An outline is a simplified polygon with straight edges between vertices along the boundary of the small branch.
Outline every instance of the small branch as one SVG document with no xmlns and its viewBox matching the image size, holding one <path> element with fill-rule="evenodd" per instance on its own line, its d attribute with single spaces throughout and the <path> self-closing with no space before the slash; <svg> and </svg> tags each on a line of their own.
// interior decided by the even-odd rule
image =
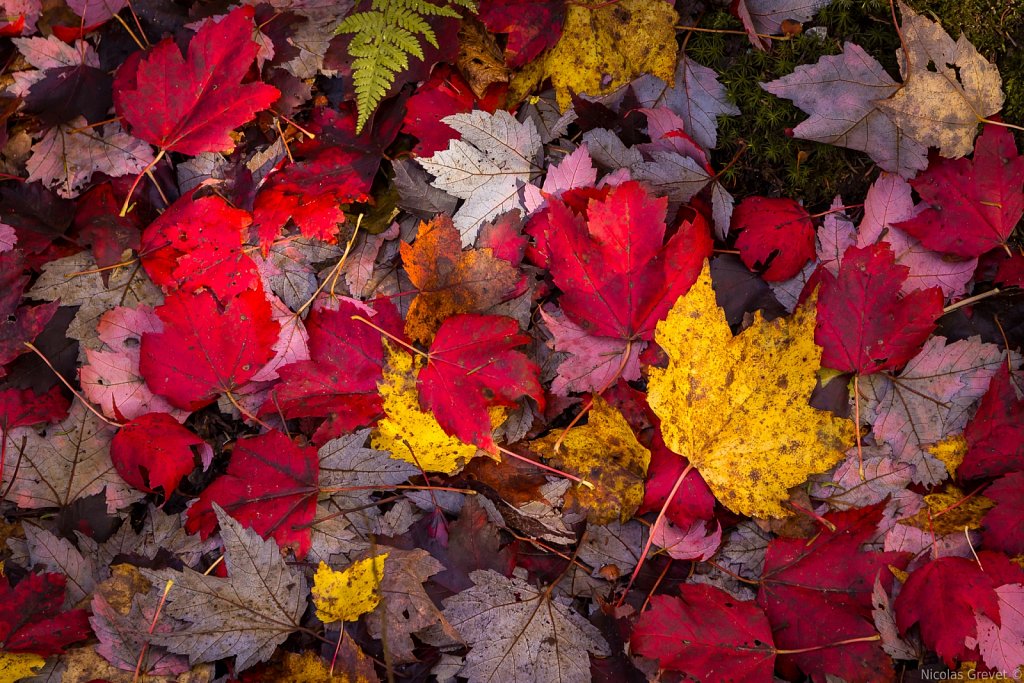
<svg viewBox="0 0 1024 683">
<path fill-rule="evenodd" d="M 951 304 L 943 309 L 943 315 L 947 314 L 965 306 L 971 305 L 986 298 L 999 294 L 1002 290 L 995 288 L 964 299 L 955 303 Z"/>
<path fill-rule="evenodd" d="M 117 428 L 123 427 L 123 424 L 111 420 L 98 411 L 60 374 L 49 360 L 36 346 L 30 342 L 24 342 L 24 345 L 40 357 L 40 358 L 56 376 L 73 394 L 83 405 L 99 419 L 107 424 Z"/>
<path fill-rule="evenodd" d="M 502 447 L 498 445 L 498 450 L 503 454 L 526 463 L 575 482 L 588 488 L 593 489 L 595 488 L 593 484 L 585 479 L 576 476 L 541 463 L 516 453 Z"/>
</svg>

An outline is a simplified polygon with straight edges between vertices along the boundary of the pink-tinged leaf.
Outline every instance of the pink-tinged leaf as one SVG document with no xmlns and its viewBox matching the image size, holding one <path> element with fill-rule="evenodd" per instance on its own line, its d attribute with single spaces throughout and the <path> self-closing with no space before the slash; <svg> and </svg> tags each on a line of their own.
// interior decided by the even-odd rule
<svg viewBox="0 0 1024 683">
<path fill-rule="evenodd" d="M 348 299 L 340 299 L 336 310 L 314 309 L 305 321 L 309 342 L 310 359 L 282 366 L 277 371 L 281 380 L 260 412 L 264 414 L 275 414 L 280 410 L 287 418 L 308 417 L 328 418 L 314 436 L 314 442 L 319 444 L 361 426 L 373 424 L 382 414 L 382 404 L 377 388 L 385 363 L 382 336 L 378 330 L 352 318 L 360 315 L 400 339 L 404 339 L 403 322 L 397 310 L 388 299 L 373 301 L 373 307 Z"/>
<path fill-rule="evenodd" d="M 977 614 L 977 632 L 976 645 L 986 666 L 1004 676 L 1011 679 L 1017 676 L 1020 668 L 1024 665 L 1024 584 L 1016 583 L 999 586 L 995 589 L 999 605 L 999 622 L 997 623 L 984 614 Z"/>
<path fill-rule="evenodd" d="M 140 371 L 140 354 L 143 335 L 147 333 L 161 333 L 164 325 L 150 307 L 141 304 L 138 308 L 117 307 L 103 314 L 97 327 L 99 338 L 106 347 L 101 349 L 85 349 L 86 363 L 78 372 L 83 394 L 110 419 L 133 419 L 150 412 L 170 413 L 179 423 L 187 417 L 188 411 L 177 409 L 162 397 L 156 395 L 144 381 Z"/>
<path fill-rule="evenodd" d="M 890 97 L 900 87 L 877 61 L 860 47 L 852 43 L 844 43 L 842 54 L 822 57 L 817 63 L 797 66 L 793 73 L 760 86 L 769 93 L 790 100 L 810 117 L 793 129 L 793 137 L 846 147 L 865 152 L 884 170 L 909 178 L 927 166 L 927 148 L 904 134 L 886 114 L 875 106 L 875 102 Z M 781 19 L 798 17 L 784 14 L 768 33 L 778 33 Z M 756 0 L 762 6 L 783 5 L 773 0 Z M 819 0 L 811 0 L 819 5 L 828 4 Z M 748 8 L 755 0 L 745 0 Z M 793 0 L 805 4 L 811 4 L 802 0 Z"/>
<path fill-rule="evenodd" d="M 151 279 L 167 291 L 193 292 L 205 287 L 224 299 L 259 286 L 259 277 L 255 263 L 242 249 L 252 219 L 248 212 L 231 207 L 225 200 L 216 195 L 195 199 L 187 194 L 173 204 L 143 231 L 141 261 Z"/>
<path fill-rule="evenodd" d="M 264 538 L 273 537 L 280 546 L 294 549 L 299 560 L 306 556 L 311 546 L 311 534 L 319 488 L 319 461 L 316 448 L 298 446 L 282 432 L 273 431 L 237 441 L 227 471 L 203 491 L 197 503 L 188 509 L 186 528 L 190 533 L 199 532 L 205 540 L 218 526 L 213 504 L 220 506 L 243 525 L 250 527 Z"/>
<path fill-rule="evenodd" d="M 985 344 L 974 338 L 946 344 L 943 337 L 932 337 L 925 344 L 921 352 L 908 362 L 902 372 L 894 378 L 880 374 L 865 378 L 860 383 L 862 412 L 872 424 L 876 440 L 891 445 L 896 460 L 914 465 L 914 482 L 934 485 L 947 477 L 946 466 L 927 451 L 930 446 L 963 430 L 975 402 L 984 395 L 992 378 L 1005 363 L 1003 351 L 993 344 Z"/>
<path fill-rule="evenodd" d="M 555 395 L 566 396 L 571 393 L 598 392 L 619 378 L 629 381 L 640 379 L 639 356 L 646 342 L 628 342 L 617 338 L 592 336 L 556 309 L 547 310 L 541 307 L 540 314 L 553 337 L 551 343 L 555 351 L 568 354 L 568 358 L 559 364 L 551 390 Z"/>
<path fill-rule="evenodd" d="M 194 469 L 195 458 L 192 447 L 205 445 L 204 441 L 180 424 L 171 416 L 165 413 L 147 413 L 125 424 L 114 436 L 111 443 L 111 458 L 117 471 L 125 481 L 140 490 L 152 493 L 158 487 L 162 488 L 165 498 L 170 496 L 176 489 L 181 479 Z"/>
<path fill-rule="evenodd" d="M 732 230 L 742 230 L 736 242 L 736 246 L 745 265 L 752 270 L 759 270 L 764 280 L 779 281 L 794 277 L 815 255 L 815 229 L 807 211 L 794 200 L 782 198 L 748 197 L 735 207 L 732 216 Z"/>
<path fill-rule="evenodd" d="M 556 165 L 549 167 L 542 188 L 529 184 L 523 185 L 524 205 L 527 213 L 532 213 L 543 206 L 548 197 L 557 197 L 567 190 L 595 185 L 597 178 L 597 173 L 585 143 L 571 153 L 567 155 Z"/>
<path fill-rule="evenodd" d="M 887 654 L 896 659 L 915 660 L 921 655 L 910 643 L 900 637 L 889 595 L 882 585 L 880 577 L 875 582 L 872 597 L 872 614 L 875 626 L 879 633 L 881 646 Z"/>
<path fill-rule="evenodd" d="M 190 671 L 188 657 L 168 653 L 165 649 L 148 642 L 147 631 L 150 624 L 155 624 L 156 632 L 168 632 L 174 628 L 166 620 L 156 619 L 156 603 L 136 601 L 127 615 L 123 615 L 110 604 L 100 591 L 92 596 L 90 606 L 92 614 L 89 622 L 99 642 L 96 646 L 96 652 L 113 666 L 124 671 L 134 672 L 144 647 L 146 654 L 141 671 L 145 677 L 167 676 L 175 677 Z"/>
<path fill-rule="evenodd" d="M 13 227 L 3 223 L 0 223 L 0 253 L 6 252 L 13 249 L 17 242 L 17 235 Z"/>
<path fill-rule="evenodd" d="M 937 653 L 949 667 L 956 668 L 958 660 L 970 659 L 970 649 L 965 643 L 965 639 L 977 637 L 975 614 L 986 616 L 998 624 L 1000 620 L 998 596 L 991 576 L 985 573 L 973 559 L 944 557 L 932 561 L 912 573 L 894 603 L 897 625 L 903 635 L 915 624 L 919 626 L 923 642 Z"/>
<path fill-rule="evenodd" d="M 110 19 L 128 5 L 128 0 L 67 0 L 68 7 L 80 17 L 82 25 L 86 27 L 96 26 Z"/>
<path fill-rule="evenodd" d="M 659 594 L 652 597 L 649 609 L 641 614 L 630 639 L 631 650 L 645 657 L 657 658 L 660 668 L 679 671 L 703 681 L 748 681 L 752 683 L 768 683 L 772 682 L 776 650 L 767 618 L 756 604 L 739 600 L 718 588 L 708 585 L 681 584 L 679 598 Z"/>
<path fill-rule="evenodd" d="M 914 355 L 934 328 L 936 319 L 942 314 L 943 296 L 938 288 L 917 291 L 901 298 L 899 293 L 909 269 L 896 264 L 893 252 L 887 244 L 883 243 L 862 249 L 853 246 L 847 250 L 837 276 L 825 271 L 821 273 L 822 284 L 817 303 L 818 316 L 815 340 L 823 349 L 821 364 L 832 369 L 866 375 L 902 366 Z"/>
<path fill-rule="evenodd" d="M 393 223 L 388 229 L 378 234 L 368 234 L 353 248 L 343 269 L 345 280 L 352 295 L 357 298 L 361 298 L 365 295 L 372 296 L 367 290 L 372 280 L 377 258 L 385 242 L 397 239 L 400 234 L 399 223 Z"/>
<path fill-rule="evenodd" d="M 918 238 L 926 248 L 964 258 L 972 258 L 1005 244 L 1024 213 L 1024 156 L 1018 155 L 1012 132 L 1002 126 L 986 125 L 984 131 L 977 139 L 973 159 L 950 159 L 936 158 L 926 171 L 916 177 L 911 184 L 928 207 L 912 218 L 895 226 Z"/>
<path fill-rule="evenodd" d="M 1013 472 L 998 479 L 984 491 L 984 496 L 997 504 L 983 518 L 984 531 L 983 536 L 985 547 L 1005 552 L 1010 555 L 1024 555 L 1024 480 L 1024 472 Z"/>
<path fill-rule="evenodd" d="M 0 378 L 6 374 L 2 367 L 19 356 L 30 351 L 24 343 L 33 341 L 44 329 L 56 312 L 60 302 L 55 301 L 50 303 L 34 306 L 23 306 L 14 310 L 0 311 L 3 316 L 0 320 Z"/>
<path fill-rule="evenodd" d="M 710 559 L 717 551 L 721 543 L 722 533 L 721 525 L 716 521 L 714 531 L 708 532 L 706 521 L 698 520 L 691 524 L 689 528 L 681 528 L 666 519 L 654 532 L 652 538 L 653 542 L 663 548 L 668 555 L 677 560 L 693 560 L 704 561 Z"/>
<path fill-rule="evenodd" d="M 146 52 L 133 54 L 118 70 L 114 85 L 114 102 L 118 114 L 124 117 L 134 135 L 162 149 L 192 155 L 208 152 L 228 152 L 236 146 L 229 132 L 253 119 L 256 113 L 268 107 L 281 95 L 276 88 L 260 83 L 241 84 L 259 50 L 259 44 L 253 40 L 253 7 L 243 6 L 234 10 L 218 23 L 208 22 L 192 38 L 184 57 L 174 39 L 167 38 Z"/>
<path fill-rule="evenodd" d="M 860 224 L 857 244 L 862 248 L 874 243 L 883 241 L 889 244 L 895 255 L 897 264 L 905 266 L 909 269 L 907 278 L 900 290 L 905 295 L 917 290 L 939 286 L 947 299 L 962 296 L 977 267 L 977 258 L 966 259 L 944 256 L 927 249 L 919 242 L 902 230 L 892 226 L 914 216 L 917 210 L 913 203 L 910 184 L 897 175 L 882 173 L 868 191 L 864 207 L 864 218 Z"/>
<path fill-rule="evenodd" d="M 757 35 L 762 34 L 776 35 L 782 32 L 782 21 L 789 20 L 801 23 L 808 21 L 821 9 L 829 4 L 832 0 L 733 0 L 732 10 L 741 20 L 753 46 L 763 49 L 768 49 L 770 41 Z"/>
<path fill-rule="evenodd" d="M 175 292 L 155 311 L 163 324 L 163 332 L 143 334 L 141 350 L 140 371 L 148 386 L 156 393 L 166 398 L 176 407 L 195 410 L 212 402 L 219 394 L 232 391 L 249 381 L 273 356 L 273 345 L 278 339 L 280 325 L 272 319 L 271 308 L 262 289 L 255 291 L 246 291 L 221 303 L 210 291 L 191 293 Z"/>
<path fill-rule="evenodd" d="M 309 348 L 309 336 L 301 318 L 295 314 L 277 296 L 269 295 L 268 298 L 273 311 L 273 319 L 281 326 L 277 341 L 272 346 L 275 356 L 252 377 L 253 382 L 266 382 L 278 379 L 279 375 L 278 370 L 283 366 L 310 359 Z"/>
<path fill-rule="evenodd" d="M 1018 374 L 1011 375 L 1008 366 L 1002 365 L 994 375 L 975 415 L 965 429 L 964 435 L 968 443 L 968 451 L 958 471 L 959 476 L 969 478 L 988 477 L 1024 470 L 1024 401 L 1021 389 L 1024 384 Z"/>
<path fill-rule="evenodd" d="M 436 334 L 430 348 L 428 365 L 419 372 L 417 381 L 420 391 L 420 400 L 424 409 L 432 411 L 442 428 L 462 441 L 497 454 L 497 446 L 493 439 L 488 408 L 495 406 L 515 406 L 518 398 L 531 397 L 543 408 L 544 398 L 538 376 L 540 368 L 523 353 L 514 349 L 530 342 L 530 337 L 521 333 L 515 320 L 501 316 L 461 314 L 447 318 Z"/>
<path fill-rule="evenodd" d="M 17 653 L 31 653 L 46 657 L 60 653 L 70 644 L 87 638 L 91 635 L 87 612 L 83 609 L 61 612 L 65 596 L 66 579 L 63 575 L 55 573 L 36 574 L 30 573 L 13 587 L 9 584 L 9 578 L 0 578 L 0 639 L 6 652 Z"/>
</svg>

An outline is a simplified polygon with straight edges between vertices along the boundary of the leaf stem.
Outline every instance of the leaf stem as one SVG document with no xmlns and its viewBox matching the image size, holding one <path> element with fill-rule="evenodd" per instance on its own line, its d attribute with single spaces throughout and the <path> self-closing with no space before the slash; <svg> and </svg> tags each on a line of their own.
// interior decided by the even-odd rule
<svg viewBox="0 0 1024 683">
<path fill-rule="evenodd" d="M 162 159 L 166 152 L 166 149 L 161 149 L 153 160 L 136 176 L 135 180 L 130 188 L 119 213 L 119 217 L 125 217 L 129 209 L 130 202 L 133 195 L 142 178 Z"/>
<path fill-rule="evenodd" d="M 595 488 L 593 484 L 587 480 L 546 465 L 511 451 L 498 445 L 499 452 L 508 456 L 570 480 L 591 489 Z"/>
<path fill-rule="evenodd" d="M 667 511 L 685 478 L 694 469 L 692 463 L 688 463 L 675 482 L 659 512 L 655 522 L 651 527 L 647 541 L 627 585 L 615 606 L 621 606 L 624 602 L 650 552 L 655 537 L 667 514 Z"/>
<path fill-rule="evenodd" d="M 1002 292 L 997 287 L 979 294 L 963 299 L 948 306 L 943 309 L 943 316 L 965 306 L 968 306 L 986 298 L 997 295 Z"/>
<path fill-rule="evenodd" d="M 330 281 L 338 274 L 345 263 L 350 253 L 356 237 L 359 231 L 364 214 L 360 214 L 357 219 L 356 225 L 350 238 L 347 243 L 342 255 L 339 260 L 313 293 L 294 313 L 296 317 L 300 316 L 305 309 L 309 308 L 326 286 L 328 281 Z M 333 293 L 333 284 L 332 286 L 332 295 Z"/>
<path fill-rule="evenodd" d="M 429 354 L 418 349 L 387 331 L 360 315 L 354 315 L 351 319 L 361 322 L 369 326 L 379 332 L 384 336 L 410 351 L 421 356 L 429 361 L 430 357 Z"/>
<path fill-rule="evenodd" d="M 148 630 L 148 635 L 152 635 L 169 593 L 175 581 L 169 579 L 166 583 L 163 593 Z M 142 646 L 134 673 L 132 683 L 137 683 L 141 672 L 142 666 L 149 644 L 148 638 Z"/>
<path fill-rule="evenodd" d="M 822 645 L 796 649 L 775 649 L 776 655 L 785 655 L 800 654 L 838 646 L 863 642 L 873 642 L 880 641 L 882 637 L 878 634 L 874 635 L 848 639 Z"/>
<path fill-rule="evenodd" d="M 224 394 L 235 409 L 239 411 L 244 418 L 247 418 L 271 432 L 273 428 L 241 406 L 233 395 L 231 391 L 225 391 Z"/>
<path fill-rule="evenodd" d="M 40 357 L 40 358 L 56 376 L 73 394 L 83 405 L 99 419 L 109 425 L 119 428 L 123 426 L 122 423 L 116 422 L 109 419 L 93 407 L 57 370 L 45 355 L 31 342 L 24 342 L 24 345 Z"/>
</svg>

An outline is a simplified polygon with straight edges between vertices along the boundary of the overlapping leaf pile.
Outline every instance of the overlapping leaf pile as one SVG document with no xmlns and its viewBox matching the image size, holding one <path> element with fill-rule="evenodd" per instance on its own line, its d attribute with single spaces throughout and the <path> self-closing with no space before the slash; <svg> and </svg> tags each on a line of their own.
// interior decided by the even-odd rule
<svg viewBox="0 0 1024 683">
<path fill-rule="evenodd" d="M 967 42 L 901 3 L 900 82 L 857 44 L 762 87 L 809 114 L 793 135 L 868 153 L 880 168 L 867 193 L 814 214 L 795 197 L 731 196 L 712 160 L 719 116 L 743 116 L 712 70 L 688 57 L 676 32 L 698 8 L 682 1 L 620 0 L 592 5 L 562 0 L 275 2 L 223 8 L 72 0 L 56 4 L 6 1 L 3 164 L 0 201 L 0 409 L 3 562 L 0 583 L 0 681 L 372 681 L 377 680 L 568 681 L 641 679 L 883 681 L 941 667 L 1014 678 L 1024 665 L 1024 377 L 1021 373 L 1023 259 L 1015 231 L 1024 212 L 1024 160 L 998 114 L 1003 98 L 999 71 Z M 732 4 L 756 49 L 772 49 L 768 34 L 795 32 L 824 3 L 747 0 Z"/>
</svg>

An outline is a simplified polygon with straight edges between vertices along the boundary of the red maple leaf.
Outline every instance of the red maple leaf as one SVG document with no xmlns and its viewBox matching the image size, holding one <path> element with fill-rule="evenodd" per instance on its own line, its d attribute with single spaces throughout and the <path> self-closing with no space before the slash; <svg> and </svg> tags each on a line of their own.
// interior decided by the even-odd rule
<svg viewBox="0 0 1024 683">
<path fill-rule="evenodd" d="M 1019 381 L 1019 376 L 1012 378 L 1008 366 L 1004 364 L 993 377 L 976 413 L 964 432 L 968 445 L 968 450 L 957 472 L 959 476 L 967 478 L 991 477 L 1015 471 L 1024 471 L 1024 400 L 1020 399 L 1014 384 Z"/>
<path fill-rule="evenodd" d="M 1024 213 L 1024 156 L 1018 155 L 1012 132 L 1001 126 L 987 125 L 976 142 L 973 159 L 935 159 L 928 169 L 909 182 L 929 207 L 914 217 L 894 225 L 915 237 L 927 248 L 965 258 L 977 257 L 990 250 L 1004 245 Z"/>
<path fill-rule="evenodd" d="M 356 114 L 349 104 L 338 110 L 324 108 L 316 110 L 308 127 L 316 137 L 295 146 L 293 156 L 296 161 L 287 163 L 270 175 L 257 196 L 253 210 L 255 229 L 261 245 L 266 249 L 291 219 L 304 236 L 333 241 L 345 219 L 342 205 L 370 200 L 369 193 L 385 147 L 391 143 L 399 129 L 399 119 L 387 109 L 375 118 L 374 126 L 356 134 Z"/>
<path fill-rule="evenodd" d="M 759 270 L 766 281 L 783 281 L 795 276 L 816 255 L 815 228 L 807 211 L 793 199 L 784 198 L 748 197 L 735 207 L 731 220 L 732 228 L 741 231 L 736 241 L 736 247 L 744 264 L 752 270 Z"/>
<path fill-rule="evenodd" d="M 7 580 L 0 580 L 0 650 L 15 653 L 31 653 L 46 657 L 60 653 L 70 644 L 92 636 L 87 611 L 79 609 L 61 612 L 65 598 L 66 576 L 56 573 L 30 574 L 12 588 Z"/>
<path fill-rule="evenodd" d="M 114 101 L 117 113 L 125 119 L 134 135 L 164 150 L 193 155 L 209 152 L 229 152 L 236 146 L 229 134 L 233 129 L 250 121 L 256 113 L 270 106 L 281 95 L 276 88 L 262 83 L 242 83 L 260 47 L 253 39 L 253 7 L 243 6 L 234 10 L 218 22 L 208 22 L 192 37 L 185 57 L 172 37 L 165 39 L 145 53 L 135 53 L 118 69 L 114 84 Z"/>
<path fill-rule="evenodd" d="M 167 413 L 146 413 L 125 424 L 113 437 L 110 448 L 111 459 L 118 473 L 127 483 L 142 491 L 153 492 L 158 486 L 163 489 L 165 497 L 169 497 L 176 489 L 181 479 L 193 470 L 196 458 L 191 447 L 204 445 L 204 441 L 180 424 Z"/>
<path fill-rule="evenodd" d="M 851 247 L 846 250 L 837 277 L 824 269 L 820 271 L 822 283 L 817 302 L 817 324 L 814 341 L 823 348 L 821 364 L 832 369 L 866 375 L 902 366 L 914 356 L 935 327 L 935 320 L 942 314 L 943 296 L 940 288 L 935 287 L 900 296 L 901 287 L 909 272 L 908 267 L 896 264 L 895 257 L 888 243 L 883 242 L 863 248 Z"/>
<path fill-rule="evenodd" d="M 461 134 L 442 121 L 444 117 L 459 113 L 467 113 L 476 108 L 492 113 L 503 103 L 506 88 L 490 88 L 483 99 L 476 98 L 469 85 L 462 76 L 449 65 L 441 64 L 433 71 L 429 80 L 418 88 L 415 94 L 408 99 L 403 124 L 403 131 L 416 137 L 420 141 L 413 149 L 414 154 L 420 156 L 430 156 L 439 151 L 447 148 L 451 141 L 461 139 Z"/>
<path fill-rule="evenodd" d="M 140 223 L 138 213 L 134 211 L 123 217 L 118 215 L 121 202 L 116 198 L 114 189 L 111 183 L 104 183 L 83 195 L 78 202 L 74 219 L 74 225 L 82 242 L 89 245 L 98 266 L 103 268 L 123 261 L 123 252 L 128 249 L 140 251 Z"/>
<path fill-rule="evenodd" d="M 904 567 L 910 558 L 908 553 L 862 551 L 861 546 L 874 536 L 885 505 L 880 505 L 826 514 L 826 518 L 835 528 L 825 530 L 810 539 L 778 537 L 769 542 L 757 601 L 764 609 L 772 626 L 776 644 L 786 649 L 822 648 L 806 653 L 779 655 L 791 660 L 814 680 L 823 682 L 830 675 L 849 680 L 872 680 L 875 675 L 881 679 L 894 677 L 891 660 L 876 642 L 861 642 L 838 645 L 840 641 L 871 636 L 876 633 L 871 616 L 872 604 L 871 597 L 876 577 L 881 576 L 883 587 L 891 589 L 892 575 L 887 566 Z"/>
<path fill-rule="evenodd" d="M 544 399 L 539 379 L 539 367 L 523 353 L 514 349 L 532 341 L 529 336 L 521 333 L 515 320 L 501 316 L 462 314 L 447 318 L 436 334 L 430 348 L 428 365 L 418 374 L 421 406 L 432 412 L 445 431 L 468 443 L 493 453 L 499 452 L 491 434 L 491 424 L 488 408 L 494 406 L 514 406 L 519 398 L 526 396 L 534 399 L 543 409 Z"/>
<path fill-rule="evenodd" d="M 162 333 L 144 333 L 141 345 L 140 374 L 154 392 L 167 398 L 176 407 L 194 411 L 212 402 L 219 394 L 235 390 L 256 374 L 275 355 L 272 346 L 278 339 L 280 324 L 272 319 L 271 307 L 261 288 L 244 292 L 222 302 L 208 290 L 193 293 L 174 292 L 155 311 L 165 327 Z"/>
<path fill-rule="evenodd" d="M 558 201 L 550 202 L 548 219 L 537 247 L 546 249 L 552 277 L 562 293 L 560 300 L 563 311 L 575 322 L 592 335 L 631 340 L 652 340 L 655 325 L 696 280 L 704 260 L 710 255 L 712 243 L 705 222 L 684 222 L 665 244 L 667 198 L 651 198 L 639 183 L 627 182 L 611 189 L 605 197 L 596 196 L 585 203 L 585 216 L 573 211 L 573 205 L 594 192 L 568 192 Z"/>
<path fill-rule="evenodd" d="M 293 548 L 298 559 L 304 558 L 311 545 L 311 531 L 318 496 L 319 462 L 316 448 L 298 446 L 280 431 L 271 431 L 254 437 L 241 439 L 236 442 L 227 471 L 203 491 L 198 501 L 188 509 L 186 528 L 191 534 L 198 531 L 204 540 L 217 528 L 217 520 L 212 506 L 215 502 L 242 524 L 251 527 L 264 538 L 272 537 L 283 547 Z"/>
<path fill-rule="evenodd" d="M 479 10 L 479 18 L 490 33 L 506 33 L 508 37 L 505 53 L 505 61 L 510 68 L 517 69 L 534 60 L 541 52 L 557 43 L 561 35 L 566 13 L 566 0 L 484 0 Z"/>
<path fill-rule="evenodd" d="M 657 659 L 661 668 L 680 671 L 702 681 L 731 681 L 772 682 L 776 650 L 768 620 L 756 603 L 738 600 L 720 589 L 706 584 L 681 584 L 679 598 L 662 595 L 652 596 L 649 610 L 642 613 L 633 631 L 630 641 L 630 650 L 645 657 Z"/>
<path fill-rule="evenodd" d="M 141 262 L 150 278 L 168 291 L 181 290 L 189 293 L 205 287 L 220 297 L 226 298 L 259 287 L 259 276 L 254 262 L 241 248 L 252 220 L 248 212 L 231 207 L 225 200 L 216 195 L 195 199 L 188 195 L 179 199 L 145 229 L 142 238 Z"/>
<path fill-rule="evenodd" d="M 1024 472 L 1013 472 L 1000 478 L 985 490 L 984 496 L 997 504 L 985 516 L 983 520 L 984 530 L 983 539 L 986 546 L 1015 556 L 1024 555 L 1024 497 L 1021 493 L 1024 489 Z"/>
<path fill-rule="evenodd" d="M 286 418 L 309 417 L 324 417 L 329 419 L 314 433 L 314 442 L 319 444 L 357 427 L 372 424 L 382 415 L 382 403 L 377 389 L 385 363 L 382 335 L 379 331 L 352 318 L 358 316 L 372 319 L 373 324 L 399 339 L 404 339 L 403 322 L 395 306 L 387 298 L 373 302 L 373 308 L 352 300 L 341 299 L 337 310 L 317 309 L 312 311 L 305 322 L 309 338 L 310 359 L 282 366 L 278 370 L 281 381 L 261 410 L 260 414 L 273 414 L 281 411 Z"/>
<path fill-rule="evenodd" d="M 0 432 L 6 432 L 21 426 L 58 421 L 65 417 L 69 408 L 69 402 L 61 392 L 61 388 L 58 384 L 45 393 L 38 396 L 32 389 L 8 389 L 0 390 Z"/>
<path fill-rule="evenodd" d="M 955 668 L 957 660 L 969 659 L 971 651 L 965 644 L 965 639 L 977 636 L 975 613 L 983 614 L 996 623 L 1000 623 L 998 597 L 995 591 L 996 583 L 974 560 L 957 557 L 943 557 L 931 561 L 911 573 L 894 603 L 897 627 L 905 634 L 914 624 L 918 624 L 923 642 L 937 653 L 951 668 Z"/>
<path fill-rule="evenodd" d="M 665 445 L 660 429 L 654 429 L 654 437 L 650 446 L 651 455 L 643 502 L 636 514 L 660 511 L 679 476 L 683 473 L 688 464 L 687 459 L 673 452 Z M 688 529 L 696 520 L 707 520 L 712 519 L 716 500 L 699 472 L 694 469 L 686 477 L 680 485 L 672 501 L 666 510 L 666 517 L 679 528 Z"/>
</svg>

